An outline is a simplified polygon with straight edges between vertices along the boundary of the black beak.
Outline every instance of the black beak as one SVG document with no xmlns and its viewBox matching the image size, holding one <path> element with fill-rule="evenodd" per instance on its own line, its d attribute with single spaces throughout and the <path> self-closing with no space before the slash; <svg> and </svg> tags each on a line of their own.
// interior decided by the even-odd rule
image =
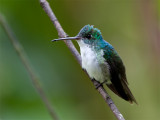
<svg viewBox="0 0 160 120">
<path fill-rule="evenodd" d="M 82 38 L 77 36 L 76 36 L 74 37 L 69 37 L 56 39 L 52 40 L 52 42 L 63 40 L 80 40 Z"/>
</svg>

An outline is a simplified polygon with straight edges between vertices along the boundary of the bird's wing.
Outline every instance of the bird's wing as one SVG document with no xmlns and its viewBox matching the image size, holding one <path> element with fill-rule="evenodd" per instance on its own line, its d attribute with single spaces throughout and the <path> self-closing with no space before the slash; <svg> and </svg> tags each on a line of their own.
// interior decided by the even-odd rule
<svg viewBox="0 0 160 120">
<path fill-rule="evenodd" d="M 115 48 L 109 49 L 111 48 L 105 48 L 104 51 L 104 57 L 109 66 L 110 76 L 111 84 L 106 85 L 115 93 L 122 98 L 126 100 L 131 102 L 132 104 L 133 100 L 136 104 L 137 103 L 129 88 L 128 87 L 128 83 L 126 78 L 125 69 L 125 68 L 121 59 L 117 53 L 114 49 Z"/>
</svg>

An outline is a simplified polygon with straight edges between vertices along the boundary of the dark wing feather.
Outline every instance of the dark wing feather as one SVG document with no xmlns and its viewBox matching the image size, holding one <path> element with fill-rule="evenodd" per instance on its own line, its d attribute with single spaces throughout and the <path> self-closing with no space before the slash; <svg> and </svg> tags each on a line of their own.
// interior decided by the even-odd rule
<svg viewBox="0 0 160 120">
<path fill-rule="evenodd" d="M 114 48 L 110 49 L 106 48 L 104 51 L 104 56 L 110 68 L 109 67 L 110 71 L 110 79 L 112 84 L 108 84 L 107 86 L 116 94 L 127 101 L 132 102 L 130 103 L 134 102 L 137 103 L 133 95 L 128 87 L 128 83 L 126 78 L 125 69 L 125 68 L 121 59 L 118 55 L 116 51 L 115 52 Z"/>
</svg>

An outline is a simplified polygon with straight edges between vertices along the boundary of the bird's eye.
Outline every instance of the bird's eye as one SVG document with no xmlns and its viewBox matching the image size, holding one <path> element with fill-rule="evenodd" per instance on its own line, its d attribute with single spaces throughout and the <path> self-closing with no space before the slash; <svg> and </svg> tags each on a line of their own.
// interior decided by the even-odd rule
<svg viewBox="0 0 160 120">
<path fill-rule="evenodd" d="M 92 35 L 91 34 L 87 34 L 86 37 L 87 39 L 91 39 L 92 37 Z"/>
</svg>

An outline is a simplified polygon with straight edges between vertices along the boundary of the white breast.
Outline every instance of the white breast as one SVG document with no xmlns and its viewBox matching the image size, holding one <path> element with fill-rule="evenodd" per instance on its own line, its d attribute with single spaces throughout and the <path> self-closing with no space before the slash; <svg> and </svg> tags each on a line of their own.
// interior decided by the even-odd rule
<svg viewBox="0 0 160 120">
<path fill-rule="evenodd" d="M 83 43 L 83 41 L 78 41 L 79 47 L 80 45 L 80 49 L 82 60 L 82 66 L 85 70 L 86 68 L 86 70 L 91 78 L 95 78 L 97 81 L 102 82 L 108 78 L 105 78 L 109 76 L 106 74 L 107 75 L 102 74 L 105 72 L 103 70 L 102 72 L 102 67 L 100 67 L 100 62 L 103 62 L 104 64 L 104 58 L 99 60 L 98 58 L 99 57 L 102 57 L 104 53 L 102 52 L 104 51 L 100 51 L 99 55 L 97 58 L 97 55 L 93 49 L 88 46 L 88 45 Z M 106 70 L 108 73 L 108 69 L 106 65 Z"/>
</svg>

